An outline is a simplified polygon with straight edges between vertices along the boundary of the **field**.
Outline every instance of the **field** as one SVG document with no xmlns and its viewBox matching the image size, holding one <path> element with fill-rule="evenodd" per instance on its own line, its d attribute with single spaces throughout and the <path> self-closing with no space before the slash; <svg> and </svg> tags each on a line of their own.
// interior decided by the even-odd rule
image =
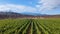
<svg viewBox="0 0 60 34">
<path fill-rule="evenodd" d="M 16 19 L 1 19 L 0 22 L 0 34 L 60 34 L 60 18 L 53 18 L 41 19 L 22 19 L 18 18 Z"/>
</svg>

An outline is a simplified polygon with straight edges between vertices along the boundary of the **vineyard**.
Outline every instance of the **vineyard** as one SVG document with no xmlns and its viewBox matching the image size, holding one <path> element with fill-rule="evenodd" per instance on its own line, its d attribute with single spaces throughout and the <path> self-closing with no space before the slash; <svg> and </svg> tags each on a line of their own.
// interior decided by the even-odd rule
<svg viewBox="0 0 60 34">
<path fill-rule="evenodd" d="M 18 19 L 4 19 L 0 20 L 0 34 L 60 34 L 60 19 L 22 19 L 18 18 L 20 19 L 16 18 Z"/>
</svg>

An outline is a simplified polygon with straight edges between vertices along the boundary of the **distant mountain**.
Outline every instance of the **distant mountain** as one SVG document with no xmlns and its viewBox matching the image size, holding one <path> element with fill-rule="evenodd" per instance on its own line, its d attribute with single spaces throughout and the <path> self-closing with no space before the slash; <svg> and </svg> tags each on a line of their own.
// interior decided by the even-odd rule
<svg viewBox="0 0 60 34">
<path fill-rule="evenodd" d="M 0 11 L 0 15 L 15 15 L 19 16 L 17 15 L 24 16 L 45 16 L 46 14 L 37 13 L 33 12 L 34 13 L 30 12 L 27 12 L 17 13 L 11 10 L 7 10 L 9 11 Z"/>
<path fill-rule="evenodd" d="M 26 12 L 22 13 L 10 12 L 1 12 L 0 10 L 0 19 L 7 18 L 18 18 L 29 17 L 42 17 L 46 18 L 55 17 L 59 17 L 60 19 L 60 15 L 48 15 L 44 14 L 34 13 L 27 12 L 25 13 Z"/>
<path fill-rule="evenodd" d="M 0 12 L 0 18 L 15 18 L 20 16 L 24 16 L 22 14 L 11 12 Z"/>
<path fill-rule="evenodd" d="M 24 12 L 20 14 L 28 15 L 39 16 L 43 16 L 47 14 L 36 13 L 28 12 Z"/>
<path fill-rule="evenodd" d="M 0 12 L 0 18 L 16 18 L 21 17 L 19 18 L 28 17 L 33 17 L 33 15 L 28 15 L 19 13 L 11 12 Z"/>
</svg>

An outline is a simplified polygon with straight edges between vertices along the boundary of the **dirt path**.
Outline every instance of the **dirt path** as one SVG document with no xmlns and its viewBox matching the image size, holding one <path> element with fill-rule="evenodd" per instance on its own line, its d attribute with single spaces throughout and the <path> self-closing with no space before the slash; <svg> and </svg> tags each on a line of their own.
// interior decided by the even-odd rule
<svg viewBox="0 0 60 34">
<path fill-rule="evenodd" d="M 30 34 L 31 33 L 30 29 L 31 31 L 31 22 L 27 30 L 27 33 L 25 34 Z"/>
</svg>

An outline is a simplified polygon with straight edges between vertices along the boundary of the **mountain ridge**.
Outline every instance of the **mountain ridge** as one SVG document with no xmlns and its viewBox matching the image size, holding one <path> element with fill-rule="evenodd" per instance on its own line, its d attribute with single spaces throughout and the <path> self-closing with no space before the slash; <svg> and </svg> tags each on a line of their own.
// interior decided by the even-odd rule
<svg viewBox="0 0 60 34">
<path fill-rule="evenodd" d="M 50 17 L 60 17 L 60 15 L 46 15 L 46 14 L 36 14 L 35 12 L 34 14 L 32 13 L 29 15 L 29 14 L 24 14 L 24 13 L 16 13 L 16 12 L 0 12 L 0 20 L 1 18 L 24 18 L 24 17 L 44 17 L 44 18 L 50 18 Z M 32 14 L 33 14 L 33 15 Z M 35 14 L 36 14 L 36 15 Z"/>
</svg>

